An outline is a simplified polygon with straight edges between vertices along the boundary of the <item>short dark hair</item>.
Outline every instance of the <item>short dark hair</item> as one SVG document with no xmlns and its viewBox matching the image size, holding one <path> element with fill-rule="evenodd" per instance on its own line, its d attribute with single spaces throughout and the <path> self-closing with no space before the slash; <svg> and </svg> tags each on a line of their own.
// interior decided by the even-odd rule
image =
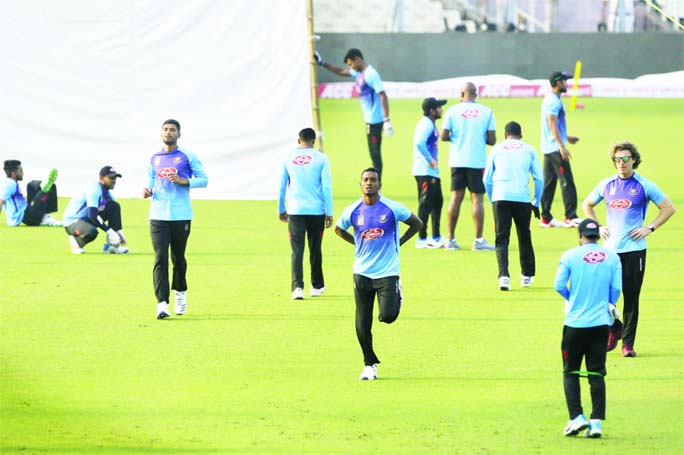
<svg viewBox="0 0 684 455">
<path fill-rule="evenodd" d="M 303 141 L 308 143 L 310 142 L 314 142 L 316 138 L 316 134 L 314 130 L 311 128 L 303 128 L 299 133 L 299 139 Z"/>
<path fill-rule="evenodd" d="M 377 168 L 373 167 L 369 167 L 369 168 L 364 169 L 361 174 L 361 178 L 362 178 L 364 173 L 369 172 L 373 172 L 377 174 L 378 176 L 378 181 L 381 181 L 381 174 Z"/>
<path fill-rule="evenodd" d="M 615 165 L 614 159 L 616 152 L 620 150 L 628 150 L 635 161 L 632 169 L 637 169 L 639 165 L 642 161 L 641 156 L 635 144 L 628 141 L 622 141 L 613 144 L 609 154 L 611 160 Z"/>
<path fill-rule="evenodd" d="M 11 173 L 16 171 L 21 164 L 22 163 L 18 160 L 5 160 L 4 163 L 4 172 L 5 172 L 8 179 L 11 175 Z"/>
<path fill-rule="evenodd" d="M 352 48 L 350 49 L 349 49 L 344 58 L 344 63 L 346 63 L 348 59 L 349 60 L 353 60 L 357 57 L 364 59 L 362 52 L 358 49 L 356 48 Z"/>
<path fill-rule="evenodd" d="M 163 122 L 162 127 L 167 124 L 171 124 L 175 125 L 178 131 L 182 130 L 181 129 L 180 123 L 177 120 L 173 119 L 168 119 Z"/>
</svg>

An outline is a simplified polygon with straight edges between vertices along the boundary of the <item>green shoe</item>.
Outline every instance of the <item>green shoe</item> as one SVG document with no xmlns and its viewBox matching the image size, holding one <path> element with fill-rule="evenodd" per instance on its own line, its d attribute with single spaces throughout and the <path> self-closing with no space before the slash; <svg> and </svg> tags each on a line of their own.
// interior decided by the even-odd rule
<svg viewBox="0 0 684 455">
<path fill-rule="evenodd" d="M 50 170 L 50 171 L 47 178 L 44 183 L 41 189 L 43 193 L 48 193 L 51 189 L 58 176 L 58 172 L 56 168 L 54 168 Z"/>
</svg>

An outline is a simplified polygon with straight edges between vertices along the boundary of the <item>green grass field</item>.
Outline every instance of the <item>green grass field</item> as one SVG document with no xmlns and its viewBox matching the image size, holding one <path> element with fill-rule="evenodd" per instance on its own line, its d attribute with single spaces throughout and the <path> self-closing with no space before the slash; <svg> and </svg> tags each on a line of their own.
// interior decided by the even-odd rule
<svg viewBox="0 0 684 455">
<path fill-rule="evenodd" d="M 153 258 L 148 231 L 146 200 L 123 200 L 124 223 L 132 254 L 117 257 L 99 254 L 103 236 L 87 247 L 85 256 L 72 256 L 61 228 L 0 228 L 0 454 L 316 454 L 684 454 L 684 311 L 683 307 L 684 193 L 679 155 L 684 147 L 684 103 L 680 100 L 634 100 L 588 99 L 584 110 L 568 114 L 569 132 L 582 140 L 571 148 L 580 201 L 600 179 L 614 172 L 606 155 L 610 142 L 631 138 L 643 153 L 641 172 L 666 192 L 680 212 L 648 239 L 648 261 L 635 359 L 623 359 L 616 350 L 608 355 L 608 412 L 603 439 L 565 438 L 560 433 L 567 420 L 562 385 L 560 342 L 564 304 L 551 288 L 559 254 L 578 243 L 573 230 L 531 228 L 537 257 L 537 277 L 532 289 L 519 289 L 515 235 L 511 250 L 512 291 L 504 294 L 497 289 L 495 255 L 487 252 L 416 250 L 410 242 L 401 250 L 405 303 L 400 317 L 394 325 L 374 324 L 380 381 L 358 381 L 363 361 L 354 330 L 351 278 L 352 247 L 328 231 L 323 245 L 327 292 L 321 299 L 290 300 L 289 246 L 286 226 L 278 221 L 275 201 L 194 201 L 195 215 L 188 250 L 189 311 L 185 316 L 157 322 L 151 272 Z M 356 100 L 322 100 L 325 146 L 332 165 L 336 216 L 359 195 L 359 173 L 369 162 L 359 106 Z M 397 134 L 383 143 L 385 195 L 417 210 L 415 183 L 410 173 L 412 132 L 420 115 L 419 100 L 391 100 L 392 118 Z M 525 140 L 538 147 L 540 99 L 483 100 L 494 109 L 501 141 L 504 124 L 513 119 L 521 123 Z M 465 201 L 456 237 L 464 247 L 472 241 L 470 202 Z M 493 243 L 493 219 L 487 202 L 485 236 Z M 440 144 L 442 177 L 447 177 L 447 144 Z M 591 409 L 587 382 L 582 382 L 585 411 Z M 647 218 L 654 219 L 657 209 L 652 205 Z M 557 192 L 556 213 L 563 205 Z"/>
</svg>

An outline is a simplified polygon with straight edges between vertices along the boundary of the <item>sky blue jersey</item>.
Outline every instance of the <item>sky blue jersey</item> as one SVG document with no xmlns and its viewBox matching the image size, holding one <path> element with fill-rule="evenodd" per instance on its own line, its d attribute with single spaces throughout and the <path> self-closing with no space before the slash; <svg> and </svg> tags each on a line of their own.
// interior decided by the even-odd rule
<svg viewBox="0 0 684 455">
<path fill-rule="evenodd" d="M 384 117 L 384 113 L 379 93 L 384 92 L 383 84 L 379 74 L 371 65 L 367 65 L 364 71 L 358 72 L 353 69 L 349 69 L 350 75 L 355 78 L 355 87 L 358 92 L 364 119 L 367 124 L 374 124 L 383 123 Z"/>
<path fill-rule="evenodd" d="M 622 179 L 617 174 L 601 181 L 589 195 L 589 199 L 596 204 L 605 198 L 607 218 L 606 226 L 611 234 L 604 242 L 604 246 L 612 251 L 619 253 L 642 250 L 646 249 L 646 238 L 636 241 L 628 235 L 633 230 L 643 226 L 649 201 L 653 201 L 657 205 L 664 201 L 667 197 L 656 185 L 635 172 L 630 178 Z"/>
<path fill-rule="evenodd" d="M 441 129 L 450 131 L 450 140 L 449 167 L 484 169 L 486 163 L 486 139 L 488 131 L 495 131 L 496 127 L 492 110 L 474 101 L 464 101 L 449 108 L 444 116 Z"/>
<path fill-rule="evenodd" d="M 411 216 L 411 212 L 403 205 L 381 196 L 374 205 L 365 205 L 362 198 L 346 208 L 338 220 L 337 225 L 341 229 L 346 230 L 353 225 L 355 244 L 355 258 L 352 272 L 373 279 L 391 276 L 399 276 L 400 269 L 399 252 L 400 243 L 399 226 L 399 221 L 405 221 Z"/>
<path fill-rule="evenodd" d="M 79 220 L 84 220 L 88 219 L 88 208 L 97 208 L 99 212 L 103 211 L 108 202 L 115 200 L 110 190 L 105 190 L 100 182 L 94 182 L 81 191 L 70 200 L 63 214 L 63 222 L 64 226 L 68 226 Z"/>
<path fill-rule="evenodd" d="M 551 114 L 557 116 L 557 125 L 563 144 L 567 144 L 567 138 L 566 117 L 564 107 L 562 102 L 560 96 L 552 92 L 548 92 L 543 101 L 541 111 L 541 150 L 543 154 L 547 154 L 561 150 L 561 146 L 554 137 L 551 132 L 549 125 L 548 115 Z"/>
<path fill-rule="evenodd" d="M 292 215 L 322 215 L 333 216 L 332 187 L 330 168 L 328 157 L 319 151 L 312 148 L 298 148 L 289 152 L 284 161 L 280 184 L 278 204 L 279 213 L 286 213 Z M 287 210 L 285 203 L 287 194 Z"/>
<path fill-rule="evenodd" d="M 154 189 L 149 214 L 149 220 L 177 221 L 193 219 L 193 214 L 190 197 L 190 188 L 203 188 L 207 186 L 208 180 L 201 162 L 194 153 L 181 147 L 168 152 L 163 150 L 152 155 L 148 172 L 148 188 Z M 168 180 L 168 176 L 175 173 L 180 177 L 189 179 L 189 186 L 184 186 L 173 183 Z"/>
<path fill-rule="evenodd" d="M 25 211 L 28 205 L 24 195 L 21 193 L 19 185 L 17 181 L 11 178 L 7 178 L 2 181 L 2 186 L 0 190 L 0 197 L 4 202 L 2 208 L 5 212 L 6 220 L 8 226 L 16 226 L 20 225 L 23 219 Z"/>
<path fill-rule="evenodd" d="M 434 169 L 429 165 L 432 159 L 438 162 L 438 147 L 437 143 L 439 135 L 435 122 L 429 116 L 423 116 L 418 122 L 414 131 L 413 146 L 413 163 L 412 172 L 414 176 L 429 176 L 439 178 L 439 168 Z"/>
<path fill-rule="evenodd" d="M 616 254 L 595 243 L 591 242 L 567 251 L 563 254 L 555 277 L 554 288 L 563 298 L 569 301 L 564 324 L 569 327 L 582 328 L 613 324 L 613 319 L 609 311 L 608 304 L 616 304 L 622 289 L 622 268 L 620 259 Z"/>
<path fill-rule="evenodd" d="M 518 139 L 511 138 L 495 145 L 490 151 L 484 173 L 483 180 L 487 194 L 491 202 L 497 201 L 530 202 L 538 208 L 543 188 L 543 176 L 540 161 L 536 152 L 530 145 Z M 534 183 L 534 198 L 530 199 L 530 174 Z"/>
</svg>

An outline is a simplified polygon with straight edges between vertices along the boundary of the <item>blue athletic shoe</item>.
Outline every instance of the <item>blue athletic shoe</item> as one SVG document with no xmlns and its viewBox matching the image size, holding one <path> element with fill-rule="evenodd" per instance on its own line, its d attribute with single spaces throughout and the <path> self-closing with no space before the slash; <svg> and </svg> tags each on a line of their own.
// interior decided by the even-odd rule
<svg viewBox="0 0 684 455">
<path fill-rule="evenodd" d="M 589 423 L 589 428 L 585 432 L 585 437 L 592 438 L 600 438 L 602 435 L 602 425 L 600 419 L 591 419 Z"/>
</svg>

